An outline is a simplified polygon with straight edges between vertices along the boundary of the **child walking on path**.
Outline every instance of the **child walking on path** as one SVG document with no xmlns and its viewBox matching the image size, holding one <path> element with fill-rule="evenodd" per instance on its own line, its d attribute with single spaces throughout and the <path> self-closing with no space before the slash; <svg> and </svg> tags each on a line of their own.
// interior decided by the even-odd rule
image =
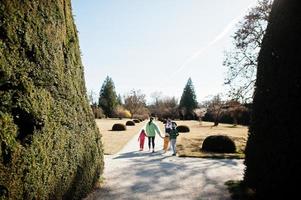
<svg viewBox="0 0 301 200">
<path fill-rule="evenodd" d="M 176 130 L 176 126 L 177 126 L 175 122 L 172 122 L 172 128 L 169 134 L 170 136 L 170 142 L 173 153 L 172 156 L 175 156 L 176 154 L 176 139 L 179 134 L 177 128 Z"/>
<path fill-rule="evenodd" d="M 167 119 L 165 126 L 165 134 L 164 141 L 163 150 L 165 154 L 166 152 L 167 151 L 170 138 L 169 139 L 169 134 L 172 128 L 172 124 L 170 119 Z"/>
<path fill-rule="evenodd" d="M 142 129 L 138 138 L 138 142 L 141 142 L 139 143 L 140 145 L 139 144 L 140 148 L 139 151 L 143 151 L 145 138 L 146 137 L 146 133 L 145 133 L 144 129 Z"/>
</svg>

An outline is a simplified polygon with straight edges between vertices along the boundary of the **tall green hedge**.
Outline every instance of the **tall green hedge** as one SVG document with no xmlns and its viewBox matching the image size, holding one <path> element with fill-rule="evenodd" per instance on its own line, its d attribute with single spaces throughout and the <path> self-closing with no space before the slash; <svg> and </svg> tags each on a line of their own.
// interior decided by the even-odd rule
<svg viewBox="0 0 301 200">
<path fill-rule="evenodd" d="M 301 9 L 299 0 L 275 0 L 273 6 L 265 36 L 263 40 L 261 49 L 258 60 L 258 68 L 252 118 L 252 122 L 250 128 L 250 133 L 246 148 L 246 160 L 245 158 L 246 170 L 244 178 L 247 185 L 255 190 L 258 199 L 293 199 L 290 195 L 299 195 L 300 165 L 301 164 L 300 153 L 301 130 L 300 126 L 301 94 Z"/>
<path fill-rule="evenodd" d="M 101 137 L 95 123 L 87 98 L 77 32 L 72 16 L 70 0 L 0 0 L 0 144 L 0 199 L 79 199 L 89 192 L 100 177 L 103 170 L 103 153 Z"/>
</svg>

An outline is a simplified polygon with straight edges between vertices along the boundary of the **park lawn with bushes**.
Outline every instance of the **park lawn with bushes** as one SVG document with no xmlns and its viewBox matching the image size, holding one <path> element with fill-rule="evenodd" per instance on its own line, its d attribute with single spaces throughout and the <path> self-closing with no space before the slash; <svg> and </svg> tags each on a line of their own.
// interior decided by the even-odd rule
<svg viewBox="0 0 301 200">
<path fill-rule="evenodd" d="M 110 155 L 115 154 L 121 150 L 141 129 L 144 125 L 145 124 L 144 122 L 138 123 L 134 126 L 127 126 L 125 131 L 112 131 L 112 128 L 114 124 L 120 123 L 125 125 L 127 121 L 131 120 L 129 119 L 96 119 L 96 123 L 100 131 L 102 136 L 102 140 L 104 147 L 104 154 L 106 155 Z M 137 150 L 138 148 L 138 140 L 137 142 Z"/>
<path fill-rule="evenodd" d="M 177 140 L 177 149 L 179 157 L 189 157 L 212 158 L 244 158 L 244 151 L 247 139 L 248 131 L 248 126 L 234 126 L 230 124 L 220 124 L 216 127 L 214 127 L 212 122 L 202 122 L 201 124 L 197 121 L 175 121 L 179 125 L 187 125 L 190 129 L 190 133 L 180 133 L 180 134 Z M 205 138 L 211 135 L 220 135 L 218 134 L 226 135 L 230 137 L 235 143 L 236 147 L 236 153 L 218 153 L 206 152 L 201 150 L 202 144 Z"/>
</svg>

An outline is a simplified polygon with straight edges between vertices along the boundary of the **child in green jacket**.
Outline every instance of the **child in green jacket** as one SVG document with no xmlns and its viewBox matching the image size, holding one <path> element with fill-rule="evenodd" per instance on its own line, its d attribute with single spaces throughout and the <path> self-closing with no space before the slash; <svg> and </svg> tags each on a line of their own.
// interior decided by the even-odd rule
<svg viewBox="0 0 301 200">
<path fill-rule="evenodd" d="M 175 156 L 176 154 L 176 139 L 179 134 L 177 129 L 176 128 L 177 126 L 175 122 L 172 122 L 172 128 L 169 134 L 171 147 L 173 152 L 172 156 Z"/>
</svg>

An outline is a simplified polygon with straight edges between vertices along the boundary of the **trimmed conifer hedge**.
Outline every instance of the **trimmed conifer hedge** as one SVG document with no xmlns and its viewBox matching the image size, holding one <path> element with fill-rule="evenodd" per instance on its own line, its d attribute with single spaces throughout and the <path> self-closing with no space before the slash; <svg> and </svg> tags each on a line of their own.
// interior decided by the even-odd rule
<svg viewBox="0 0 301 200">
<path fill-rule="evenodd" d="M 70 0 L 45 0 L 41 1 L 21 0 L 1 0 L 0 5 L 0 117 L 0 199 L 81 199 L 92 189 L 101 176 L 103 169 L 103 152 L 100 134 L 94 120 L 87 98 L 76 27 L 73 20 Z"/>
<path fill-rule="evenodd" d="M 244 176 L 244 181 L 247 187 L 250 187 L 256 194 L 255 199 L 294 199 L 294 196 L 300 196 L 300 187 L 298 183 L 300 175 L 300 146 L 301 136 L 300 125 L 301 95 L 301 72 L 300 68 L 301 62 L 300 56 L 301 52 L 301 12 L 300 1 L 296 0 L 274 0 L 266 33 L 262 41 L 262 47 L 259 53 L 257 75 L 251 124 L 249 129 L 250 133 L 248 139 L 245 152 L 246 156 L 245 161 L 246 168 Z"/>
</svg>

